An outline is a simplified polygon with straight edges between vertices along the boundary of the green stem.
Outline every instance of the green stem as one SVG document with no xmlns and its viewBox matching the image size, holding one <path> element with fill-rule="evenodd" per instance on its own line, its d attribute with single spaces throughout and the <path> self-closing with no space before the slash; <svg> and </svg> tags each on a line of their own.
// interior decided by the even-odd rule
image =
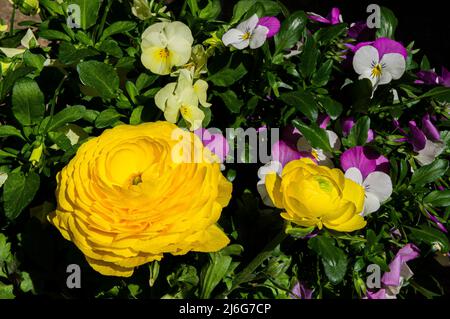
<svg viewBox="0 0 450 319">
<path fill-rule="evenodd" d="M 9 34 L 12 35 L 14 31 L 14 23 L 16 10 L 16 6 L 14 4 L 13 9 L 10 19 L 10 27 Z"/>
<path fill-rule="evenodd" d="M 112 1 L 110 0 L 108 0 L 107 4 L 102 17 L 101 22 L 98 29 L 97 28 L 97 33 L 95 38 L 97 38 L 97 42 L 99 40 L 103 32 L 104 26 L 105 25 L 107 16 L 112 5 Z"/>
<path fill-rule="evenodd" d="M 242 284 L 248 281 L 248 279 L 255 270 L 267 259 L 272 256 L 274 249 L 288 236 L 285 232 L 285 225 L 281 231 L 276 235 L 254 259 L 238 274 L 236 276 L 232 283 L 232 285 L 230 289 L 217 296 L 218 299 L 223 299 Z"/>
<path fill-rule="evenodd" d="M 59 84 L 54 93 L 54 97 L 53 98 L 50 102 L 50 117 L 51 119 L 47 124 L 44 131 L 45 132 L 44 135 L 46 134 L 49 128 L 53 118 L 54 112 L 58 97 L 62 88 L 63 84 L 68 77 L 68 74 L 66 74 L 61 80 Z"/>
</svg>

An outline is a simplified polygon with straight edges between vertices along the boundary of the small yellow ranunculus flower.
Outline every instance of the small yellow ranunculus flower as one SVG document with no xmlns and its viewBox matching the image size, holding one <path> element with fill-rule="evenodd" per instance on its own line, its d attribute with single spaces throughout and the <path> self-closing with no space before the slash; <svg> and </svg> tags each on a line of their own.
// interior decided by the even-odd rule
<svg viewBox="0 0 450 319">
<path fill-rule="evenodd" d="M 162 258 L 164 254 L 183 255 L 190 251 L 211 252 L 220 250 L 230 242 L 227 236 L 216 224 L 223 208 L 227 205 L 231 197 L 232 186 L 221 173 L 219 163 L 214 162 L 214 156 L 202 143 L 196 135 L 167 122 L 153 122 L 135 126 L 123 125 L 104 131 L 101 135 L 86 142 L 79 148 L 75 157 L 57 174 L 57 208 L 49 217 L 50 222 L 55 225 L 64 237 L 74 243 L 84 254 L 89 264 L 97 271 L 104 275 L 131 277 L 135 267 Z M 173 150 L 181 149 L 179 143 L 191 143 L 194 153 L 203 153 L 201 160 L 192 161 L 189 152 L 181 153 Z"/>
<path fill-rule="evenodd" d="M 285 219 L 303 227 L 317 226 L 345 232 L 351 232 L 365 227 L 366 222 L 360 214 L 363 210 L 365 194 L 363 187 L 351 180 L 346 178 L 341 170 L 318 165 L 308 158 L 303 158 L 288 163 L 284 168 L 280 177 L 275 173 L 266 176 L 266 187 L 269 195 L 276 207 L 286 210 L 280 215 Z"/>
<path fill-rule="evenodd" d="M 163 75 L 169 74 L 174 66 L 180 66 L 186 64 L 190 59 L 193 41 L 193 37 L 190 28 L 181 22 L 176 21 L 174 22 L 162 22 L 156 23 L 147 28 L 142 35 L 142 41 L 141 45 L 142 51 L 141 60 L 144 66 L 152 72 L 156 74 Z"/>
<path fill-rule="evenodd" d="M 155 103 L 159 109 L 163 111 L 166 120 L 172 123 L 177 123 L 179 112 L 182 116 L 190 125 L 190 130 L 195 130 L 200 127 L 205 115 L 203 111 L 198 107 L 200 103 L 203 107 L 209 107 L 212 105 L 207 102 L 207 93 L 208 85 L 206 81 L 202 80 L 198 80 L 193 84 L 193 76 L 192 72 L 181 68 L 177 83 L 169 83 L 158 92 L 155 96 Z"/>
</svg>

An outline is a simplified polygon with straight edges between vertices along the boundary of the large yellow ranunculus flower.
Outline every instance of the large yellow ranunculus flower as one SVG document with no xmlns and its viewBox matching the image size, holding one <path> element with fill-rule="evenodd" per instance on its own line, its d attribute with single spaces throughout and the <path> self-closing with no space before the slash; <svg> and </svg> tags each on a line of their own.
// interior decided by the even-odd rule
<svg viewBox="0 0 450 319">
<path fill-rule="evenodd" d="M 163 75 L 169 74 L 174 66 L 180 66 L 185 64 L 190 60 L 193 41 L 193 37 L 190 28 L 181 22 L 176 21 L 174 22 L 162 22 L 156 23 L 147 28 L 142 35 L 142 41 L 141 45 L 142 51 L 141 60 L 144 66 L 152 72 L 156 74 Z"/>
<path fill-rule="evenodd" d="M 318 165 L 308 158 L 304 158 L 287 163 L 280 176 L 275 173 L 266 176 L 266 187 L 269 195 L 276 207 L 286 210 L 280 215 L 285 219 L 301 226 L 308 227 L 314 226 L 323 227 L 339 231 L 349 232 L 363 228 L 367 223 L 360 214 L 363 210 L 365 192 L 363 188 L 352 180 L 346 178 L 341 170 Z"/>
<path fill-rule="evenodd" d="M 50 222 L 55 225 L 66 239 L 72 241 L 84 254 L 89 264 L 97 271 L 104 275 L 131 276 L 135 267 L 162 258 L 164 253 L 182 255 L 190 251 L 205 252 L 217 251 L 226 246 L 230 240 L 216 224 L 223 209 L 230 201 L 232 186 L 221 173 L 219 164 L 214 161 L 214 154 L 204 147 L 198 137 L 167 122 L 154 122 L 135 126 L 121 125 L 103 132 L 99 137 L 89 140 L 80 147 L 76 155 L 62 171 L 58 173 L 56 196 L 58 204 L 56 211 L 49 215 Z M 193 153 L 203 153 L 205 157 L 192 161 Z M 192 154 L 184 151 L 186 144 L 190 145 Z"/>
</svg>

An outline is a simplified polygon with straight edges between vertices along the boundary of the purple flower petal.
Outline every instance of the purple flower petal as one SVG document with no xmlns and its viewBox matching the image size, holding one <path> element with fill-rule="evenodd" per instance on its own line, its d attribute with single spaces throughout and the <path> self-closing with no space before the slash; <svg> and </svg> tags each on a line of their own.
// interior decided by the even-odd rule
<svg viewBox="0 0 450 319">
<path fill-rule="evenodd" d="M 314 290 L 309 289 L 299 282 L 297 282 L 294 286 L 289 295 L 290 298 L 293 299 L 312 299 L 312 295 Z"/>
<path fill-rule="evenodd" d="M 367 147 L 357 146 L 345 151 L 340 157 L 341 165 L 344 171 L 347 171 L 349 168 L 354 167 L 358 168 L 363 176 L 363 180 L 372 172 L 376 171 L 376 158 L 378 158 L 371 153 Z"/>
<path fill-rule="evenodd" d="M 332 25 L 333 25 L 341 23 L 341 18 L 340 9 L 336 7 L 333 7 L 330 13 L 329 20 L 330 20 Z"/>
<path fill-rule="evenodd" d="M 431 214 L 426 210 L 426 212 L 431 221 L 433 221 L 439 229 L 440 230 L 445 233 L 448 233 L 447 229 L 445 227 L 435 216 Z"/>
<path fill-rule="evenodd" d="M 344 118 L 342 122 L 342 128 L 343 134 L 344 136 L 348 136 L 352 128 L 355 124 L 354 118 L 352 117 L 346 117 L 348 118 Z"/>
<path fill-rule="evenodd" d="M 218 156 L 221 162 L 223 162 L 229 152 L 229 146 L 228 142 L 224 136 L 220 133 L 215 133 L 211 134 L 207 129 L 202 128 L 195 131 L 195 134 L 200 137 L 204 146 L 206 147 Z"/>
<path fill-rule="evenodd" d="M 416 258 L 420 255 L 417 247 L 412 244 L 407 244 L 397 252 L 396 256 L 393 260 L 389 265 L 390 271 L 385 273 L 384 274 L 381 281 L 384 285 L 398 287 L 400 284 L 400 280 L 402 268 L 405 267 L 407 262 Z"/>
<path fill-rule="evenodd" d="M 348 36 L 349 38 L 357 40 L 359 42 L 363 42 L 372 40 L 375 36 L 375 30 L 370 28 L 368 28 L 367 23 L 364 21 L 359 21 L 351 25 L 348 31 Z"/>
<path fill-rule="evenodd" d="M 280 29 L 280 22 L 276 17 L 272 16 L 267 16 L 259 19 L 258 25 L 261 25 L 266 27 L 270 30 L 269 31 L 267 35 L 267 38 L 271 38 L 272 37 L 278 33 Z"/>
<path fill-rule="evenodd" d="M 326 129 L 331 120 L 330 116 L 323 114 L 322 114 L 318 116 L 317 122 L 320 128 L 325 129 Z"/>
<path fill-rule="evenodd" d="M 298 139 L 302 136 L 299 130 L 293 126 L 292 125 L 288 125 L 282 129 L 281 137 L 283 141 L 291 147 L 291 148 L 296 149 L 297 147 L 297 143 Z"/>
<path fill-rule="evenodd" d="M 302 153 L 292 148 L 286 143 L 285 142 L 280 140 L 280 141 L 276 142 L 272 147 L 272 159 L 278 161 L 282 164 L 283 167 L 288 163 L 294 160 L 296 160 L 305 157 Z"/>
<path fill-rule="evenodd" d="M 318 22 L 327 24 L 331 24 L 331 21 L 319 15 L 315 14 L 311 14 L 307 17 L 311 20 Z"/>
<path fill-rule="evenodd" d="M 439 79 L 440 84 L 446 87 L 450 87 L 450 72 L 444 67 L 442 67 L 441 76 Z"/>
<path fill-rule="evenodd" d="M 374 292 L 373 292 L 369 290 L 367 292 L 366 298 L 363 299 L 388 299 L 387 297 L 386 290 L 384 289 L 379 289 L 378 291 Z"/>
<path fill-rule="evenodd" d="M 378 38 L 373 44 L 373 45 L 378 51 L 380 60 L 382 59 L 385 54 L 392 53 L 397 53 L 403 55 L 404 59 L 406 60 L 408 56 L 407 50 L 401 43 L 391 39 L 387 38 Z"/>
<path fill-rule="evenodd" d="M 433 85 L 439 84 L 439 78 L 436 72 L 432 71 L 422 71 L 424 70 L 417 72 L 417 78 L 418 76 L 419 80 L 415 81 L 420 84 Z"/>
<path fill-rule="evenodd" d="M 414 151 L 417 152 L 425 148 L 426 142 L 426 137 L 424 133 L 418 128 L 415 122 L 416 121 L 411 121 L 408 123 L 410 130 L 409 143 L 412 144 Z"/>
<path fill-rule="evenodd" d="M 436 127 L 435 127 L 431 121 L 430 116 L 429 114 L 425 114 L 423 118 L 422 119 L 422 129 L 427 138 L 429 138 L 431 140 L 436 141 L 440 140 L 440 133 Z"/>
</svg>

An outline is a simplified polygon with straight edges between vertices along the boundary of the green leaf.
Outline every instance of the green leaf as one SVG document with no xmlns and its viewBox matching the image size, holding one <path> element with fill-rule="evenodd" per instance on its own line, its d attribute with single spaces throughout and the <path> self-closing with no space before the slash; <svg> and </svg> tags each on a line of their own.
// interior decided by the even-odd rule
<svg viewBox="0 0 450 319">
<path fill-rule="evenodd" d="M 13 86 L 16 82 L 19 79 L 25 76 L 34 71 L 34 67 L 18 67 L 13 71 L 15 72 L 8 72 L 7 74 L 0 83 L 0 101 L 2 101 L 10 91 Z"/>
<path fill-rule="evenodd" d="M 25 64 L 28 66 L 32 67 L 40 71 L 43 69 L 44 61 L 45 63 L 45 58 L 43 55 L 39 54 L 34 54 L 27 50 L 25 52 L 23 56 Z"/>
<path fill-rule="evenodd" d="M 437 207 L 445 207 L 450 206 L 450 190 L 439 191 L 435 190 L 437 191 L 433 191 L 426 196 L 423 201 L 426 205 L 427 204 Z"/>
<path fill-rule="evenodd" d="M 368 132 L 370 128 L 370 119 L 368 116 L 364 116 L 360 118 L 359 118 L 355 124 L 352 128 L 348 136 L 348 138 L 349 146 L 354 147 L 352 146 L 363 145 L 367 142 L 368 135 Z"/>
<path fill-rule="evenodd" d="M 312 123 L 308 125 L 299 120 L 293 120 L 293 124 L 303 135 L 310 143 L 312 147 L 324 150 L 331 153 L 332 149 L 329 142 L 328 136 L 325 130 L 319 127 L 316 123 Z"/>
<path fill-rule="evenodd" d="M 223 255 L 219 252 L 215 253 L 209 253 L 210 260 L 208 264 L 204 266 L 201 272 L 200 277 L 200 299 L 206 299 L 210 297 L 213 290 L 220 282 L 227 273 L 229 267 L 232 261 L 232 257 Z"/>
<path fill-rule="evenodd" d="M 12 98 L 12 111 L 16 119 L 23 125 L 32 125 L 40 122 L 43 118 L 45 110 L 44 100 L 44 96 L 38 85 L 34 80 L 28 78 L 24 78 L 17 81 L 13 87 Z"/>
<path fill-rule="evenodd" d="M 15 297 L 14 293 L 13 292 L 14 288 L 13 285 L 6 285 L 1 282 L 0 283 L 0 299 L 14 299 Z"/>
<path fill-rule="evenodd" d="M 316 102 L 312 94 L 302 89 L 300 89 L 297 91 L 280 94 L 280 99 L 288 105 L 294 107 L 312 121 L 316 121 L 318 114 L 318 107 Z"/>
<path fill-rule="evenodd" d="M 34 285 L 29 273 L 25 272 L 22 272 L 21 275 L 21 279 L 20 288 L 22 292 L 29 292 L 34 291 Z"/>
<path fill-rule="evenodd" d="M 55 114 L 51 120 L 49 127 L 49 131 L 52 131 L 68 123 L 74 122 L 82 118 L 83 118 L 86 109 L 85 107 L 80 105 L 75 105 L 77 106 L 70 106 L 62 110 L 56 114 Z"/>
<path fill-rule="evenodd" d="M 60 45 L 58 54 L 58 58 L 62 63 L 67 64 L 73 64 L 77 63 L 81 60 L 91 56 L 99 55 L 100 53 L 94 50 L 85 48 L 81 49 L 77 49 L 71 44 L 67 42 L 62 42 Z"/>
<path fill-rule="evenodd" d="M 98 128 L 103 128 L 112 126 L 123 116 L 114 109 L 108 109 L 103 111 L 98 115 L 98 116 L 95 121 L 95 126 Z"/>
<path fill-rule="evenodd" d="M 73 4 L 77 4 L 80 8 L 80 23 L 81 28 L 85 30 L 89 28 L 97 23 L 98 15 L 101 3 L 101 0 L 70 0 L 67 5 Z"/>
<path fill-rule="evenodd" d="M 274 56 L 283 51 L 292 48 L 300 39 L 305 28 L 308 19 L 306 14 L 302 10 L 294 12 L 282 22 L 281 27 L 279 33 L 275 37 L 275 48 L 276 48 Z"/>
<path fill-rule="evenodd" d="M 104 30 L 102 35 L 100 39 L 100 41 L 102 41 L 107 38 L 113 35 L 130 31 L 136 28 L 136 23 L 131 21 L 117 21 L 112 24 Z"/>
<path fill-rule="evenodd" d="M 140 91 L 148 87 L 154 83 L 158 78 L 158 76 L 156 75 L 149 75 L 145 73 L 141 73 L 137 79 L 136 82 L 136 88 Z"/>
<path fill-rule="evenodd" d="M 132 125 L 136 125 L 142 123 L 142 119 L 141 118 L 144 107 L 145 106 L 141 106 L 143 105 L 136 107 L 132 112 L 131 116 L 130 117 L 130 124 Z"/>
<path fill-rule="evenodd" d="M 66 34 L 60 31 L 56 30 L 52 30 L 46 29 L 48 30 L 43 30 L 39 31 L 39 37 L 49 40 L 56 41 L 65 41 L 70 42 L 71 40 L 71 38 Z"/>
<path fill-rule="evenodd" d="M 250 10 L 258 4 L 262 5 L 264 9 L 264 16 L 274 16 L 278 15 L 281 10 L 280 6 L 275 1 L 265 0 L 239 0 L 233 9 L 233 15 L 230 24 L 234 24 L 240 21 L 243 16 L 247 14 Z"/>
<path fill-rule="evenodd" d="M 97 90 L 100 95 L 105 98 L 111 98 L 115 96 L 119 88 L 119 78 L 116 72 L 113 67 L 104 63 L 96 61 L 86 61 L 78 64 L 77 68 L 80 78 L 81 82 L 85 85 L 93 88 Z"/>
<path fill-rule="evenodd" d="M 366 111 L 368 108 L 372 94 L 372 82 L 368 79 L 361 79 L 347 85 L 343 88 L 344 94 L 350 96 L 352 100 L 352 108 L 357 111 Z"/>
<path fill-rule="evenodd" d="M 302 53 L 300 57 L 301 61 L 299 67 L 300 71 L 304 78 L 309 78 L 313 73 L 316 69 L 317 62 L 320 52 L 317 47 L 315 40 L 312 36 L 307 36 L 304 44 Z"/>
<path fill-rule="evenodd" d="M 380 10 L 381 21 L 380 22 L 380 28 L 377 29 L 376 33 L 376 37 L 378 38 L 385 37 L 390 38 L 394 38 L 395 31 L 397 27 L 398 23 L 398 21 L 393 12 L 389 9 L 385 7 L 381 7 Z"/>
<path fill-rule="evenodd" d="M 314 86 L 318 87 L 322 87 L 326 85 L 329 81 L 333 65 L 333 60 L 330 59 L 323 63 L 317 71 L 313 76 L 311 80 L 311 82 Z"/>
<path fill-rule="evenodd" d="M 21 138 L 19 139 L 25 140 L 20 130 L 19 130 L 13 126 L 7 125 L 0 125 L 0 138 L 11 136 L 15 136 Z"/>
<path fill-rule="evenodd" d="M 117 58 L 121 58 L 123 55 L 123 53 L 117 42 L 113 40 L 104 40 L 99 44 L 97 48 L 101 51 L 107 53 L 107 54 Z"/>
<path fill-rule="evenodd" d="M 238 97 L 235 92 L 231 90 L 227 90 L 225 93 L 215 92 L 215 95 L 219 96 L 223 101 L 227 108 L 233 113 L 239 113 L 241 108 L 244 104 L 244 102 L 240 99 Z"/>
<path fill-rule="evenodd" d="M 440 231 L 434 228 L 427 225 L 421 225 L 417 228 L 406 226 L 404 226 L 411 230 L 413 238 L 419 242 L 423 242 L 431 246 L 437 243 L 442 247 L 441 253 L 445 253 L 449 251 L 449 241 L 446 235 Z"/>
<path fill-rule="evenodd" d="M 2 233 L 0 233 L 0 268 L 3 263 L 9 262 L 12 255 L 11 254 L 11 245 L 8 241 L 8 238 Z"/>
<path fill-rule="evenodd" d="M 314 35 L 315 40 L 322 45 L 326 45 L 328 44 L 338 37 L 342 35 L 346 31 L 347 27 L 348 26 L 344 23 L 338 23 L 340 24 L 332 25 L 327 27 L 323 27 L 317 31 Z"/>
<path fill-rule="evenodd" d="M 7 218 L 11 220 L 16 219 L 23 210 L 26 207 L 30 204 L 39 188 L 40 180 L 39 175 L 31 171 L 26 177 L 23 172 L 10 172 L 8 178 L 4 185 L 4 191 L 3 195 L 4 203 L 4 211 Z"/>
<path fill-rule="evenodd" d="M 411 179 L 411 183 L 420 186 L 430 183 L 445 175 L 448 168 L 448 160 L 439 159 L 428 165 L 423 166 L 414 172 Z"/>
<path fill-rule="evenodd" d="M 427 98 L 432 97 L 444 102 L 450 102 L 450 88 L 444 87 L 437 87 L 430 90 L 421 96 L 421 98 Z"/>
<path fill-rule="evenodd" d="M 334 120 L 338 118 L 341 114 L 343 110 L 343 108 L 342 104 L 335 100 L 334 100 L 328 96 L 324 96 L 319 98 L 319 101 L 322 106 L 325 110 L 328 115 Z"/>
<path fill-rule="evenodd" d="M 247 74 L 247 70 L 241 62 L 237 68 L 233 69 L 227 67 L 210 76 L 209 75 L 208 81 L 210 81 L 214 84 L 218 86 L 227 87 L 233 84 L 239 80 Z"/>
<path fill-rule="evenodd" d="M 317 253 L 321 257 L 325 272 L 327 276 L 331 283 L 336 284 L 340 283 L 343 279 L 346 273 L 348 263 L 347 258 L 345 254 L 340 248 L 336 247 L 333 239 L 322 235 L 320 235 L 310 239 L 308 242 L 308 247 Z"/>
<path fill-rule="evenodd" d="M 202 9 L 200 10 L 199 14 L 199 18 L 205 20 L 213 20 L 217 18 L 220 15 L 221 11 L 221 5 L 220 0 L 208 0 L 208 4 Z"/>
</svg>

